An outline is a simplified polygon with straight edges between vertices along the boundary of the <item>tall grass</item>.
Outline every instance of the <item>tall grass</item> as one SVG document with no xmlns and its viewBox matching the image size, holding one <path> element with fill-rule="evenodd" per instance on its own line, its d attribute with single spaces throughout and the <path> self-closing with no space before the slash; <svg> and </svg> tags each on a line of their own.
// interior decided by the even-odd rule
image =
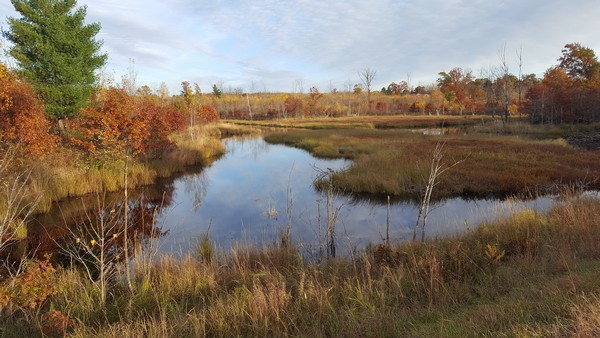
<svg viewBox="0 0 600 338">
<path fill-rule="evenodd" d="M 444 158 L 450 163 L 466 158 L 461 165 L 453 168 L 439 181 L 432 198 L 463 196 L 489 197 L 519 194 L 524 195 L 533 192 L 545 193 L 562 184 L 587 181 L 592 188 L 600 186 L 600 153 L 573 148 L 561 140 L 536 140 L 512 136 L 460 135 L 429 136 L 400 130 L 355 129 L 351 130 L 330 129 L 326 130 L 291 130 L 284 133 L 271 134 L 264 137 L 268 142 L 285 144 L 308 150 L 317 157 L 353 159 L 353 163 L 334 178 L 338 188 L 347 192 L 397 196 L 404 198 L 416 198 L 423 187 L 431 156 L 437 144 L 444 143 Z"/>
<path fill-rule="evenodd" d="M 410 336 L 421 337 L 590 335 L 597 332 L 600 261 L 600 199 L 575 195 L 558 202 L 546 215 L 525 210 L 507 218 L 488 222 L 454 238 L 436 239 L 422 243 L 380 244 L 353 258 L 337 258 L 322 262 L 305 261 L 299 251 L 290 246 L 260 248 L 240 246 L 229 252 L 216 253 L 209 261 L 205 256 L 188 255 L 180 258 L 161 254 L 148 266 L 141 267 L 134 261 L 135 276 L 131 291 L 117 277 L 112 284 L 109 302 L 99 308 L 97 291 L 82 275 L 71 269 L 59 270 L 56 293 L 49 299 L 52 309 L 68 316 L 74 323 L 69 329 L 69 335 L 110 337 L 165 336 L 219 337 L 230 336 Z M 17 317 L 3 319 L 3 324 Z M 35 322 L 26 322 L 35 329 Z"/>
<path fill-rule="evenodd" d="M 459 116 L 452 115 L 436 116 L 410 115 L 380 115 L 376 116 L 353 116 L 332 118 L 328 117 L 296 118 L 290 118 L 270 120 L 255 121 L 241 120 L 233 120 L 229 122 L 241 125 L 265 127 L 286 128 L 295 128 L 319 130 L 326 129 L 354 129 L 359 128 L 376 129 L 399 129 L 426 128 L 466 126 L 476 125 L 482 122 L 491 122 L 491 118 L 484 116 L 473 116 L 469 115 Z"/>
</svg>

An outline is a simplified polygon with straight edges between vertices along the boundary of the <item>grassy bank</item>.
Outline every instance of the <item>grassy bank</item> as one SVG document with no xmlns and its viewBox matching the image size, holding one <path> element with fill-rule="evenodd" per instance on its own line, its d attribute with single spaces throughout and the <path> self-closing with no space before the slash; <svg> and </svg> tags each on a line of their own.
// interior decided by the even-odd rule
<svg viewBox="0 0 600 338">
<path fill-rule="evenodd" d="M 112 160 L 100 163 L 89 163 L 82 153 L 65 148 L 42 161 L 31 163 L 23 163 L 26 167 L 31 168 L 31 173 L 28 196 L 41 196 L 41 200 L 37 208 L 38 211 L 47 211 L 53 201 L 75 196 L 80 196 L 96 192 L 107 191 L 117 191 L 124 188 L 125 158 Z M 150 184 L 160 177 L 167 177 L 183 170 L 185 166 L 196 165 L 208 165 L 226 151 L 220 141 L 224 137 L 260 132 L 256 129 L 222 123 L 218 123 L 190 129 L 171 135 L 170 139 L 175 144 L 172 148 L 165 151 L 157 159 L 147 160 L 143 158 L 129 158 L 127 162 L 127 169 L 128 185 L 132 188 Z"/>
<path fill-rule="evenodd" d="M 398 196 L 404 198 L 415 198 L 422 190 L 428 176 L 433 152 L 437 144 L 443 144 L 443 163 L 450 165 L 458 161 L 463 161 L 442 176 L 434 192 L 434 198 L 461 196 L 487 197 L 520 194 L 526 195 L 546 192 L 559 185 L 567 183 L 585 183 L 597 188 L 600 177 L 600 153 L 571 147 L 564 139 L 542 139 L 510 135 L 491 134 L 480 130 L 466 133 L 462 130 L 436 136 L 408 130 L 355 128 L 351 129 L 305 130 L 295 129 L 266 136 L 267 142 L 284 144 L 304 149 L 319 157 L 353 159 L 352 163 L 348 169 L 335 175 L 334 183 L 340 190 L 348 192 Z"/>
<path fill-rule="evenodd" d="M 206 242 L 199 245 L 198 254 L 177 259 L 170 256 L 158 256 L 152 264 L 139 259 L 135 263 L 136 272 L 132 289 L 126 288 L 122 272 L 113 279 L 106 305 L 101 305 L 97 288 L 79 271 L 61 268 L 55 271 L 42 264 L 33 264 L 19 276 L 5 281 L 0 292 L 2 336 L 40 336 L 42 332 L 60 337 L 64 332 L 73 337 L 151 337 L 310 336 L 378 337 L 551 336 L 589 336 L 600 329 L 597 315 L 600 310 L 600 209 L 600 200 L 576 195 L 561 200 L 546 214 L 524 211 L 508 218 L 491 221 L 461 236 L 422 243 L 406 243 L 393 246 L 380 245 L 354 258 L 342 258 L 320 262 L 305 262 L 294 247 L 248 248 L 242 246 L 231 252 L 215 254 Z M 22 303 L 32 298 L 26 285 L 35 285 L 37 279 L 45 280 L 45 293 L 36 293 L 35 302 Z"/>
<path fill-rule="evenodd" d="M 342 129 L 365 128 L 387 129 L 394 128 L 404 129 L 470 126 L 484 122 L 492 122 L 491 118 L 487 116 L 461 115 L 446 115 L 442 116 L 432 115 L 380 115 L 378 116 L 354 116 L 330 118 L 326 117 L 310 118 L 294 118 L 270 120 L 249 121 L 247 120 L 233 120 L 228 121 L 235 124 L 264 127 L 283 128 L 320 129 Z"/>
</svg>

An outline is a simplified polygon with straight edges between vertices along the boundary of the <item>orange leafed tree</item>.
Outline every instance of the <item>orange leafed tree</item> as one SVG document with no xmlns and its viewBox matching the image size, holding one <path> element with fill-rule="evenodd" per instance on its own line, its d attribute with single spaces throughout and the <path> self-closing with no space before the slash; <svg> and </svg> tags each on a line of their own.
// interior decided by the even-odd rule
<svg viewBox="0 0 600 338">
<path fill-rule="evenodd" d="M 142 97 L 137 101 L 124 90 L 117 88 L 109 88 L 98 93 L 94 99 L 92 106 L 80 110 L 80 116 L 74 128 L 78 136 L 72 139 L 73 143 L 92 153 L 98 158 L 115 157 L 120 157 L 128 153 L 135 155 L 147 154 L 152 150 L 169 147 L 170 143 L 167 136 L 174 131 L 183 128 L 183 118 L 178 110 L 173 107 L 161 107 L 150 98 Z"/>
<path fill-rule="evenodd" d="M 139 138 L 141 142 L 138 145 L 137 152 L 147 154 L 150 152 L 168 148 L 172 146 L 172 142 L 167 137 L 174 131 L 182 130 L 185 125 L 185 120 L 182 114 L 174 105 L 162 106 L 150 97 L 142 97 L 135 103 L 136 118 L 144 125 L 140 130 L 141 134 L 134 136 Z"/>
<path fill-rule="evenodd" d="M 207 123 L 215 122 L 219 120 L 219 115 L 216 109 L 211 105 L 206 104 L 202 104 L 199 108 L 199 112 L 200 118 L 202 122 Z"/>
<path fill-rule="evenodd" d="M 59 139 L 54 135 L 50 134 L 51 125 L 45 117 L 44 108 L 38 101 L 31 85 L 19 78 L 12 72 L 7 69 L 4 65 L 0 64 L 0 141 L 4 141 L 21 149 L 26 154 L 32 156 L 41 156 L 51 153 L 56 147 Z"/>
<path fill-rule="evenodd" d="M 101 157 L 105 156 L 112 157 L 123 155 L 130 143 L 132 148 L 136 148 L 135 140 L 130 141 L 133 135 L 143 134 L 143 127 L 132 118 L 133 110 L 133 100 L 124 90 L 115 88 L 110 88 L 100 92 L 93 98 L 92 106 L 86 107 L 80 110 L 80 116 L 75 123 L 74 130 L 80 134 L 80 137 L 72 139 L 72 142 Z"/>
</svg>

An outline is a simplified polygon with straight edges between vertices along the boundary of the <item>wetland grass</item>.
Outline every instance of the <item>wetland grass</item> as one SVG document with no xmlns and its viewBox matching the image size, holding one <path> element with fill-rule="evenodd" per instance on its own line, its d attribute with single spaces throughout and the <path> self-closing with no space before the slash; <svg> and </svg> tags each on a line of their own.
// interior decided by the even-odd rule
<svg viewBox="0 0 600 338">
<path fill-rule="evenodd" d="M 553 187 L 571 182 L 588 182 L 591 188 L 597 188 L 600 183 L 600 153 L 571 147 L 563 139 L 539 140 L 515 136 L 480 134 L 429 136 L 402 130 L 355 129 L 347 130 L 332 129 L 328 130 L 290 130 L 284 133 L 273 133 L 265 137 L 267 142 L 284 144 L 307 150 L 317 157 L 353 159 L 348 169 L 337 174 L 335 180 L 337 187 L 347 192 L 372 194 L 384 196 L 389 195 L 405 198 L 415 198 L 421 190 L 427 174 L 429 160 L 438 142 L 444 143 L 445 157 L 449 162 L 467 158 L 462 165 L 451 169 L 448 174 L 441 178 L 434 194 L 434 198 L 465 196 L 488 198 L 515 195 L 525 195 L 533 191 L 544 193 L 550 192 Z"/>
<path fill-rule="evenodd" d="M 105 337 L 170 336 L 215 337 L 236 336 L 310 336 L 319 337 L 337 335 L 348 337 L 378 336 L 445 337 L 486 336 L 559 336 L 597 332 L 600 289 L 597 281 L 600 276 L 600 199 L 575 194 L 561 200 L 545 215 L 526 210 L 504 219 L 490 221 L 462 235 L 420 243 L 380 244 L 353 258 L 339 257 L 321 262 L 307 262 L 294 246 L 255 248 L 241 245 L 229 252 L 216 253 L 211 260 L 190 254 L 180 258 L 159 254 L 149 266 L 139 267 L 134 260 L 132 286 L 130 290 L 119 276 L 111 283 L 107 304 L 99 306 L 97 288 L 78 271 L 62 267 L 52 273 L 53 287 L 46 300 L 33 309 L 24 308 L 11 313 L 3 302 L 1 322 L 5 334 L 11 333 L 38 336 L 49 331 L 37 320 L 52 310 L 55 317 L 66 319 L 64 332 L 73 337 L 96 336 Z M 0 289 L 4 292 L 18 283 L 6 283 Z"/>
<path fill-rule="evenodd" d="M 235 124 L 263 127 L 286 128 L 314 129 L 318 130 L 325 129 L 354 129 L 358 128 L 379 129 L 405 129 L 426 128 L 449 127 L 468 126 L 475 125 L 482 122 L 489 122 L 493 121 L 490 117 L 486 117 L 471 115 L 446 115 L 442 116 L 424 115 L 380 115 L 374 116 L 364 115 L 366 116 L 330 117 L 294 118 L 258 121 L 234 120 L 228 121 Z"/>
</svg>

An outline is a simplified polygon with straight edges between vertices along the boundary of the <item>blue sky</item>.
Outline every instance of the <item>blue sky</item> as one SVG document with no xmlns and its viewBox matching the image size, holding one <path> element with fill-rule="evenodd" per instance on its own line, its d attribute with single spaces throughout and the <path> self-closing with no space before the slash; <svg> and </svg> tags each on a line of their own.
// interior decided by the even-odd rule
<svg viewBox="0 0 600 338">
<path fill-rule="evenodd" d="M 146 84 L 155 89 L 164 81 L 173 94 L 178 92 L 182 81 L 197 82 L 205 92 L 215 83 L 226 89 L 240 87 L 247 91 L 294 91 L 300 82 L 305 92 L 312 86 L 328 92 L 331 88 L 344 89 L 350 84 L 359 82 L 358 71 L 367 67 L 378 71 L 373 86 L 378 89 L 391 82 L 410 79 L 411 86 L 432 84 L 439 73 L 457 67 L 471 70 L 475 76 L 480 76 L 482 71 L 499 65 L 499 50 L 505 49 L 511 72 L 517 73 L 517 51 L 522 47 L 524 73 L 535 73 L 539 76 L 557 60 L 565 43 L 579 42 L 600 54 L 600 1 L 594 0 L 350 0 L 343 1 L 231 0 L 196 1 L 192 0 L 79 0 L 77 5 L 88 5 L 88 22 L 100 22 L 103 28 L 97 38 L 104 40 L 103 51 L 110 55 L 105 71 L 118 81 L 127 72 L 133 58 L 138 85 Z M 0 17 L 17 16 L 9 0 L 0 0 Z M 4 18 L 1 29 L 8 29 Z"/>
</svg>

